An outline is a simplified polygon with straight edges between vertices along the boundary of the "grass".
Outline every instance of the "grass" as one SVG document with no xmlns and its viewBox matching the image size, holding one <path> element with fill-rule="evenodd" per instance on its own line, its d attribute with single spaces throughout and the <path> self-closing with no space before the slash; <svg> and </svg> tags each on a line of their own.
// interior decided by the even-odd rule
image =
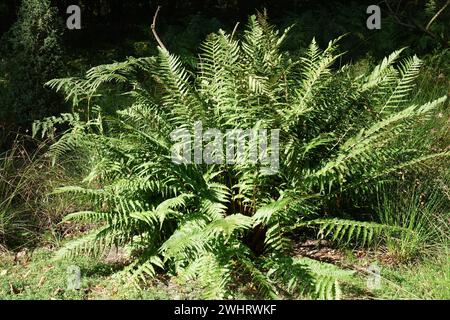
<svg viewBox="0 0 450 320">
<path fill-rule="evenodd" d="M 116 279 L 112 278 L 111 274 L 122 266 L 104 263 L 88 257 L 81 257 L 68 261 L 53 261 L 53 251 L 48 249 L 40 248 L 14 262 L 14 255 L 4 253 L 0 258 L 0 299 L 25 300 L 62 300 L 73 299 L 77 300 L 96 299 L 168 299 L 163 290 L 138 290 L 132 287 L 125 287 Z M 79 290 L 68 290 L 68 268 L 74 265 L 81 268 L 81 286 Z"/>
<path fill-rule="evenodd" d="M 66 280 L 67 276 L 66 271 L 71 262 L 51 262 L 51 252 L 44 249 L 35 250 L 30 256 L 24 256 L 18 261 L 14 262 L 14 257 L 9 255 L 4 255 L 0 264 L 0 272 L 2 276 L 0 280 L 0 297 L 3 299 L 13 299 L 17 300 L 24 299 L 83 299 L 87 297 L 87 290 L 69 291 L 64 289 L 67 287 Z M 82 277 L 82 288 L 88 288 L 96 285 L 101 277 L 96 274 L 88 278 Z M 81 258 L 75 262 L 82 268 L 86 268 L 92 264 L 88 259 Z"/>
<path fill-rule="evenodd" d="M 388 252 L 396 257 L 397 262 L 407 262 L 420 256 L 433 255 L 440 252 L 447 246 L 450 241 L 448 220 L 450 212 L 448 207 L 449 199 L 436 185 L 429 187 L 418 186 L 398 185 L 397 187 L 383 193 L 383 198 L 380 202 L 376 211 L 377 218 L 381 223 L 402 228 L 407 231 L 386 238 L 385 242 Z M 448 180 L 445 185 L 449 184 Z"/>
<path fill-rule="evenodd" d="M 69 260 L 54 260 L 55 248 L 39 248 L 31 252 L 23 251 L 18 254 L 4 252 L 0 254 L 0 300 L 120 300 L 124 299 L 139 300 L 162 300 L 195 299 L 202 296 L 202 288 L 195 283 L 180 283 L 174 279 L 159 277 L 146 286 L 139 289 L 133 286 L 124 284 L 114 273 L 122 269 L 124 265 L 120 263 L 108 263 L 98 259 L 82 256 Z M 81 272 L 80 290 L 72 290 L 68 288 L 68 270 L 74 266 L 78 266 Z"/>
<path fill-rule="evenodd" d="M 448 254 L 433 258 L 430 258 L 418 263 L 403 265 L 395 267 L 386 267 L 383 272 L 384 283 L 381 290 L 377 294 L 380 299 L 434 299 L 446 300 L 450 299 L 450 256 Z"/>
<path fill-rule="evenodd" d="M 7 300 L 55 300 L 137 299 L 151 300 L 166 299 L 199 299 L 202 290 L 194 283 L 181 285 L 170 279 L 159 278 L 140 290 L 131 286 L 126 286 L 111 274 L 123 267 L 119 264 L 107 263 L 88 257 L 81 257 L 71 260 L 57 261 L 53 260 L 54 251 L 43 247 L 14 260 L 14 255 L 5 253 L 0 256 L 0 299 Z M 381 267 L 381 287 L 373 291 L 368 290 L 365 286 L 367 275 L 362 272 L 356 273 L 351 289 L 344 291 L 343 299 L 450 299 L 450 256 L 448 254 L 403 265 L 391 265 L 369 258 L 357 259 L 353 258 L 355 269 L 359 269 L 375 262 Z M 74 265 L 79 266 L 81 270 L 81 290 L 67 290 L 67 269 Z M 239 291 L 234 298 L 244 299 L 248 298 L 243 291 Z M 350 257 L 345 259 L 350 262 Z"/>
<path fill-rule="evenodd" d="M 29 248 L 46 242 L 57 243 L 61 235 L 61 230 L 57 230 L 57 224 L 65 214 L 74 209 L 74 200 L 67 197 L 50 195 L 55 188 L 74 179 L 78 179 L 77 175 L 81 170 L 72 166 L 69 160 L 64 164 L 52 164 L 52 160 L 46 153 L 48 141 L 39 142 L 27 136 L 17 135 L 10 149 L 0 155 L 0 249 L 19 250 L 23 248 Z"/>
</svg>

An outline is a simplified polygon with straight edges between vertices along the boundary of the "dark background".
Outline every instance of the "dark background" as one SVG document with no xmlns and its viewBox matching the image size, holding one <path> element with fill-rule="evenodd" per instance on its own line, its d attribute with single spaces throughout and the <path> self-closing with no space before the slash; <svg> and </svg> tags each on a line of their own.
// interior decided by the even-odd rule
<svg viewBox="0 0 450 320">
<path fill-rule="evenodd" d="M 387 23 L 396 22 L 396 32 L 392 32 L 391 27 L 372 32 L 378 32 L 398 38 L 398 45 L 412 45 L 419 48 L 421 52 L 426 52 L 432 49 L 436 42 L 443 46 L 448 46 L 448 30 L 434 34 L 425 30 L 427 18 L 423 16 L 427 0 L 389 0 L 391 9 L 395 12 L 395 16 L 388 10 L 385 1 L 362 0 L 358 1 L 296 0 L 207 0 L 186 1 L 182 0 L 160 0 L 156 1 L 142 0 L 51 0 L 52 4 L 58 8 L 59 14 L 63 20 L 67 17 L 66 10 L 69 5 L 76 4 L 82 8 L 82 16 L 83 30 L 65 33 L 66 45 L 80 47 L 93 47 L 100 41 L 113 41 L 125 37 L 134 37 L 142 32 L 140 27 L 144 25 L 150 26 L 153 15 L 158 5 L 162 6 L 158 24 L 162 31 L 169 25 L 187 26 L 191 16 L 200 15 L 206 18 L 216 19 L 223 25 L 228 27 L 239 21 L 244 23 L 248 16 L 259 10 L 267 9 L 272 20 L 281 24 L 304 18 L 313 13 L 316 17 L 306 28 L 320 34 L 326 32 L 330 38 L 338 33 L 346 32 L 367 34 L 365 23 L 368 16 L 364 11 L 369 4 L 378 4 L 382 9 L 382 22 Z M 20 0 L 2 0 L 0 7 L 0 34 L 4 33 L 15 22 Z M 448 9 L 438 18 L 442 22 L 447 21 L 450 25 Z M 420 45 L 414 41 L 423 36 L 430 38 L 434 41 L 423 41 Z M 436 2 L 438 6 L 446 2 L 441 0 Z"/>
<path fill-rule="evenodd" d="M 374 62 L 402 47 L 408 47 L 404 55 L 416 54 L 422 57 L 437 55 L 448 66 L 448 52 L 450 28 L 450 4 L 427 30 L 426 26 L 434 14 L 428 7 L 434 3 L 434 12 L 445 5 L 448 0 L 391 0 L 379 1 L 367 0 L 353 1 L 301 0 L 211 0 L 207 1 L 161 0 L 156 1 L 142 0 L 51 0 L 51 5 L 56 7 L 54 15 L 40 31 L 38 38 L 34 39 L 34 29 L 40 24 L 32 19 L 39 19 L 39 14 L 27 16 L 26 12 L 19 18 L 21 0 L 0 0 L 0 151 L 16 133 L 28 130 L 34 120 L 70 110 L 60 95 L 44 87 L 45 83 L 54 78 L 83 75 L 85 71 L 96 65 L 124 60 L 130 56 L 148 56 L 156 53 L 156 43 L 150 29 L 154 13 L 160 4 L 161 10 L 158 16 L 157 31 L 166 47 L 172 52 L 180 56 L 185 63 L 193 60 L 197 55 L 199 46 L 208 34 L 222 28 L 230 32 L 239 21 L 238 34 L 242 31 L 249 15 L 266 9 L 271 23 L 280 29 L 294 25 L 284 48 L 294 54 L 305 48 L 314 36 L 320 46 L 343 34 L 347 34 L 340 42 L 341 50 L 346 52 L 340 62 L 351 62 L 365 57 Z M 65 25 L 68 17 L 67 7 L 74 4 L 81 6 L 82 30 L 68 30 Z M 366 21 L 369 16 L 366 12 L 367 6 L 375 3 L 381 7 L 381 30 L 367 30 Z M 26 0 L 42 5 L 46 0 Z M 52 34 L 52 28 L 59 31 Z M 46 42 L 47 37 L 54 42 Z"/>
</svg>

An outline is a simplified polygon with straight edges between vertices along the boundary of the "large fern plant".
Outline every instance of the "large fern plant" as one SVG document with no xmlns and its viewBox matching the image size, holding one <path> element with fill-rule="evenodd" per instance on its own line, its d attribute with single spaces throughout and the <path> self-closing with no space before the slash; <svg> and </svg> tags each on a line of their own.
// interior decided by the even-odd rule
<svg viewBox="0 0 450 320">
<path fill-rule="evenodd" d="M 421 105 L 410 105 L 408 98 L 420 69 L 421 62 L 416 56 L 397 64 L 401 50 L 394 52 L 368 74 L 353 77 L 347 66 L 339 67 L 336 40 L 323 50 L 313 41 L 301 57 L 293 57 L 281 49 L 289 30 L 280 34 L 262 17 L 252 16 L 240 40 L 222 31 L 208 37 L 202 45 L 195 70 L 187 70 L 177 57 L 160 48 L 158 56 L 95 67 L 84 78 L 56 79 L 48 85 L 63 91 L 76 108 L 85 107 L 85 113 L 67 114 L 37 123 L 34 131 L 53 132 L 56 123 L 68 122 L 70 127 L 51 148 L 56 157 L 74 151 L 86 155 L 91 169 L 83 185 L 63 187 L 56 192 L 68 192 L 87 200 L 91 210 L 69 214 L 65 219 L 93 223 L 98 226 L 88 234 L 71 242 L 58 253 L 62 258 L 81 253 L 99 254 L 113 245 L 130 247 L 135 259 L 125 270 L 137 284 L 163 270 L 184 279 L 195 279 L 205 286 L 208 297 L 227 297 L 236 278 L 250 280 L 266 297 L 305 296 L 321 298 L 340 297 L 339 282 L 349 278 L 350 272 L 306 258 L 292 256 L 293 230 L 311 228 L 336 240 L 364 244 L 390 232 L 403 232 L 399 227 L 393 228 L 375 223 L 340 219 L 327 212 L 327 202 L 346 197 L 361 198 L 373 194 L 379 184 L 395 178 L 398 172 L 406 168 L 417 169 L 429 159 L 449 156 L 449 152 L 433 154 L 399 148 L 396 139 L 408 139 L 411 128 L 428 117 L 447 97 Z M 201 121 L 204 128 L 217 128 L 223 132 L 230 129 L 280 129 L 280 169 L 267 175 L 258 163 L 243 160 L 232 164 L 175 164 L 171 158 L 171 132 L 179 127 L 192 131 L 196 121 Z M 120 110 L 111 115 L 111 104 Z"/>
</svg>

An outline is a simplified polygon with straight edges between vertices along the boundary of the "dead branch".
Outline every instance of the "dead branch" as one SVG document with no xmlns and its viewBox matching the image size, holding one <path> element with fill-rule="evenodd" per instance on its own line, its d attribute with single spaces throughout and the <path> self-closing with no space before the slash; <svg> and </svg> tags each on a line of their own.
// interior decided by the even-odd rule
<svg viewBox="0 0 450 320">
<path fill-rule="evenodd" d="M 383 1 L 386 5 L 389 11 L 390 15 L 394 18 L 398 25 L 401 25 L 408 28 L 418 30 L 426 34 L 437 41 L 440 42 L 443 47 L 447 47 L 448 45 L 447 40 L 442 38 L 437 35 L 421 25 L 413 19 L 410 19 L 412 23 L 406 23 L 401 20 L 397 14 L 392 8 L 389 3 L 389 0 L 384 0 L 386 1 Z M 450 3 L 450 0 L 448 0 L 446 4 L 443 8 L 440 9 L 428 24 L 427 27 L 429 27 L 434 20 L 441 14 Z"/>
<path fill-rule="evenodd" d="M 450 3 L 450 0 L 448 0 L 444 6 L 434 15 L 428 23 L 425 29 L 428 30 L 429 30 L 429 29 L 432 24 L 437 18 L 447 7 Z"/>
<path fill-rule="evenodd" d="M 153 18 L 153 21 L 151 25 L 151 29 L 154 36 L 159 46 L 164 50 L 168 52 L 168 51 L 164 44 L 163 44 L 156 31 L 156 22 L 157 16 L 161 7 L 162 6 L 158 6 Z"/>
<path fill-rule="evenodd" d="M 239 25 L 239 22 L 237 22 L 232 32 L 230 40 L 231 38 L 232 40 L 236 32 Z"/>
</svg>

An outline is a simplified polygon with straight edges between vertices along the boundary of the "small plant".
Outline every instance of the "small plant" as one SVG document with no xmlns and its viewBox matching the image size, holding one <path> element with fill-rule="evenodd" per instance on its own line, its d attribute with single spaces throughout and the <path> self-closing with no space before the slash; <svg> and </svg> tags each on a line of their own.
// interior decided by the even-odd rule
<svg viewBox="0 0 450 320">
<path fill-rule="evenodd" d="M 70 177 L 60 164 L 53 166 L 50 158 L 46 157 L 45 153 L 46 143 L 39 144 L 36 149 L 31 152 L 26 147 L 34 142 L 17 135 L 11 149 L 0 155 L 0 248 L 16 250 L 25 247 L 31 247 L 42 241 L 45 236 L 52 234 L 47 240 L 58 241 L 56 226 L 64 212 L 70 210 L 71 206 L 64 197 L 53 197 L 48 194 L 63 181 L 68 181 Z"/>
<path fill-rule="evenodd" d="M 438 251 L 433 249 L 442 247 L 449 244 L 449 232 L 447 220 L 450 214 L 450 209 L 448 206 L 448 200 L 437 189 L 427 190 L 422 190 L 417 187 L 410 188 L 405 190 L 397 189 L 401 191 L 390 191 L 385 193 L 383 198 L 380 202 L 377 212 L 378 218 L 382 224 L 399 227 L 407 232 L 392 233 L 386 236 L 385 240 L 387 248 L 391 252 L 401 261 L 405 261 Z"/>
</svg>

